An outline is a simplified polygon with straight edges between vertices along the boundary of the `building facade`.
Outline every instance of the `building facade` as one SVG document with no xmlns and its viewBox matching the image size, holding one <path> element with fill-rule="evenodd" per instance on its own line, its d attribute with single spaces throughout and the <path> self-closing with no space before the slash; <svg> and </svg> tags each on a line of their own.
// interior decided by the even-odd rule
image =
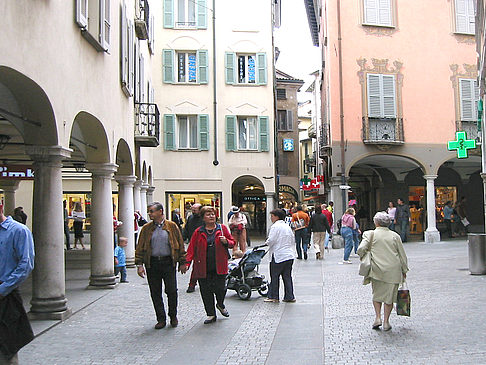
<svg viewBox="0 0 486 365">
<path fill-rule="evenodd" d="M 482 181 L 480 175 L 480 147 L 468 149 L 468 158 L 457 158 L 457 151 L 447 151 L 448 141 L 456 140 L 456 132 L 465 131 L 470 141 L 478 138 L 476 103 L 478 97 L 476 79 L 477 73 L 474 32 L 474 0 L 426 1 L 413 0 L 402 3 L 395 0 L 376 1 L 368 0 L 354 0 L 351 4 L 339 0 L 319 2 L 308 0 L 306 4 L 314 43 L 322 48 L 323 61 L 322 80 L 322 124 L 329 134 L 324 137 L 330 148 L 321 150 L 321 156 L 329 160 L 329 198 L 335 202 L 335 215 L 340 216 L 351 199 L 356 200 L 359 208 L 364 207 L 368 217 L 400 198 L 410 204 L 412 217 L 409 233 L 424 236 L 426 243 L 440 240 L 439 229 L 445 228 L 442 222 L 442 208 L 447 201 L 457 201 L 464 196 L 467 202 L 467 217 L 471 223 L 470 230 L 482 228 Z M 435 19 L 433 23 L 422 22 L 427 18 Z"/>
<path fill-rule="evenodd" d="M 246 1 L 244 8 L 235 0 L 196 1 L 188 0 L 167 0 L 156 3 L 164 15 L 163 26 L 156 28 L 155 62 L 160 66 L 154 69 L 154 81 L 162 92 L 155 99 L 160 111 L 162 123 L 161 134 L 162 144 L 154 150 L 154 185 L 158 191 L 163 193 L 163 200 L 171 212 L 178 207 L 185 216 L 194 202 L 214 206 L 224 223 L 231 205 L 243 206 L 253 220 L 260 208 L 272 209 L 276 204 L 276 188 L 274 154 L 274 95 L 273 36 L 274 2 Z M 234 13 L 234 9 L 238 9 L 238 17 L 225 15 Z"/>
<path fill-rule="evenodd" d="M 159 144 L 159 118 L 152 84 L 154 29 L 162 26 L 162 9 L 150 8 L 148 1 L 123 0 L 109 1 L 76 0 L 57 2 L 3 2 L 0 6 L 0 29 L 3 35 L 0 44 L 0 154 L 2 160 L 0 182 L 6 214 L 11 214 L 14 207 L 22 205 L 29 217 L 27 223 L 33 229 L 36 257 L 32 280 L 31 315 L 40 318 L 64 318 L 71 313 L 65 294 L 65 259 L 63 221 L 63 199 L 67 202 L 68 215 L 72 212 L 75 203 L 79 201 L 87 217 L 83 226 L 90 242 L 90 252 L 87 256 L 91 267 L 89 286 L 96 288 L 112 288 L 115 284 L 113 261 L 114 236 L 113 217 L 124 222 L 118 233 L 128 238 L 127 263 L 134 265 L 134 209 L 146 214 L 147 200 L 153 200 L 153 177 L 155 173 L 151 149 Z"/>
</svg>

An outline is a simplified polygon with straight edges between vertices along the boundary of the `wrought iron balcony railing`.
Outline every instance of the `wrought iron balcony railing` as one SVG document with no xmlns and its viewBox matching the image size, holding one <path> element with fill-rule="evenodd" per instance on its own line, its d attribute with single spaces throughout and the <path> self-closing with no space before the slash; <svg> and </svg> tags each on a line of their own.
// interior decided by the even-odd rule
<svg viewBox="0 0 486 365">
<path fill-rule="evenodd" d="M 319 140 L 319 157 L 322 158 L 327 157 L 331 155 L 331 147 L 329 135 L 329 126 L 327 123 L 323 123 L 321 126 Z"/>
<path fill-rule="evenodd" d="M 404 143 L 403 132 L 403 118 L 398 118 L 394 119 L 388 118 L 384 118 L 380 119 L 376 118 L 369 118 L 363 117 L 363 141 L 365 144 L 388 145 L 401 145 Z"/>
<path fill-rule="evenodd" d="M 145 40 L 149 38 L 149 21 L 150 17 L 149 12 L 149 4 L 148 0 L 139 0 L 139 10 L 135 20 L 135 31 L 138 38 L 142 40 Z"/>
<path fill-rule="evenodd" d="M 468 139 L 474 139 L 478 142 L 480 142 L 480 137 L 481 139 L 480 133 L 478 130 L 477 122 L 471 121 L 464 121 L 460 122 L 456 122 L 456 131 L 465 131 Z"/>
<path fill-rule="evenodd" d="M 310 123 L 312 124 L 310 125 L 307 131 L 309 139 L 310 138 L 316 138 L 317 136 L 316 129 L 314 123 Z"/>
<path fill-rule="evenodd" d="M 159 139 L 160 133 L 160 114 L 156 103 L 135 103 L 135 140 L 136 144 L 142 147 L 157 147 L 160 143 Z"/>
</svg>

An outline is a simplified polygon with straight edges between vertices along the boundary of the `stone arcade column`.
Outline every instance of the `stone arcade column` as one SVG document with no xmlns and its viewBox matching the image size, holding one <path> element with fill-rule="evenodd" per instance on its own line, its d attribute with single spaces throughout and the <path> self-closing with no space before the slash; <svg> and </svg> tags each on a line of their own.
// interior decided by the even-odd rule
<svg viewBox="0 0 486 365">
<path fill-rule="evenodd" d="M 91 216 L 91 273 L 90 277 L 89 288 L 115 288 L 115 282 L 113 256 L 114 245 L 113 222 L 112 190 L 111 183 L 113 174 L 117 169 L 117 165 L 109 163 L 95 163 L 91 164 L 86 164 L 86 168 L 92 173 L 92 193 Z"/>
<path fill-rule="evenodd" d="M 149 185 L 144 183 L 141 186 L 140 190 L 141 210 L 142 214 L 144 217 L 144 218 L 148 220 L 147 209 L 147 190 L 149 187 Z M 164 212 L 166 215 L 166 217 L 170 217 L 171 216 L 167 216 L 167 213 L 168 212 Z M 167 207 L 165 207 L 163 208 L 167 209 Z"/>
<path fill-rule="evenodd" d="M 424 179 L 426 179 L 427 212 L 427 228 L 425 232 L 425 243 L 432 243 L 440 241 L 440 234 L 436 227 L 436 221 L 435 198 L 435 190 L 434 181 L 437 177 L 437 175 L 423 175 Z"/>
<path fill-rule="evenodd" d="M 342 184 L 342 178 L 338 176 L 339 177 L 332 177 L 330 182 L 331 188 L 331 192 L 329 200 L 334 202 L 333 209 L 333 220 L 334 224 L 333 233 L 337 233 L 337 221 L 341 218 L 344 213 L 342 206 L 342 189 L 339 188 Z M 347 194 L 346 197 L 347 200 Z"/>
<path fill-rule="evenodd" d="M 123 236 L 128 238 L 128 243 L 125 249 L 126 255 L 126 261 L 127 267 L 135 267 L 135 249 L 134 226 L 134 203 L 133 186 L 136 180 L 136 176 L 114 176 L 119 185 L 118 191 L 119 193 L 118 199 L 119 205 L 118 210 L 119 214 L 119 218 L 123 223 L 118 229 L 119 236 Z"/>
<path fill-rule="evenodd" d="M 4 209 L 5 215 L 13 215 L 14 210 L 16 207 L 15 196 L 17 188 L 18 189 L 20 181 L 16 180 L 3 180 L 0 185 L 0 189 L 4 190 Z"/>
<path fill-rule="evenodd" d="M 134 184 L 133 189 L 133 196 L 134 206 L 135 210 L 136 210 L 140 211 L 142 216 L 146 219 L 147 213 L 147 212 L 142 211 L 141 199 L 141 195 L 140 190 L 141 190 L 142 182 L 141 180 L 137 180 Z"/>
<path fill-rule="evenodd" d="M 151 186 L 150 185 L 147 189 L 147 194 L 146 192 L 147 200 L 147 205 L 153 202 L 154 201 L 153 194 L 155 187 Z"/>
<path fill-rule="evenodd" d="M 275 197 L 275 193 L 273 192 L 265 192 L 266 198 L 266 233 L 268 236 L 268 233 L 272 224 L 273 224 L 270 218 L 270 212 L 275 209 L 278 205 L 276 204 Z"/>
<path fill-rule="evenodd" d="M 26 146 L 26 153 L 32 157 L 35 175 L 33 191 L 33 206 L 32 223 L 35 248 L 35 264 L 32 276 L 32 295 L 30 317 L 34 319 L 50 319 L 63 320 L 72 314 L 67 305 L 65 294 L 64 230 L 62 200 L 62 159 L 69 158 L 72 151 L 59 146 Z"/>
</svg>

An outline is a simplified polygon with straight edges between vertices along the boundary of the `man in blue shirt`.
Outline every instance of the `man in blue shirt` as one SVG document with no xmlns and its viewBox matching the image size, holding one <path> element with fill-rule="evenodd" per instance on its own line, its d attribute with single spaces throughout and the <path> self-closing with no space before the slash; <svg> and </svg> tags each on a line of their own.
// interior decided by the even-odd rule
<svg viewBox="0 0 486 365">
<path fill-rule="evenodd" d="M 24 280 L 28 277 L 34 266 L 34 246 L 32 234 L 26 226 L 13 220 L 11 216 L 7 217 L 4 214 L 4 207 L 0 204 L 0 310 L 4 306 L 4 311 L 0 311 L 7 316 L 12 313 L 4 313 L 13 310 L 19 311 L 28 323 L 25 311 L 22 306 L 20 296 L 17 289 Z M 19 333 L 17 328 L 2 328 L 0 335 L 2 339 L 9 338 L 8 344 L 3 339 L 1 344 L 0 361 L 1 364 L 18 364 L 17 352 L 20 348 L 31 340 L 31 330 L 29 325 L 25 332 Z M 10 331 L 19 335 L 18 340 L 10 338 Z M 30 329 L 30 334 L 26 332 Z"/>
</svg>

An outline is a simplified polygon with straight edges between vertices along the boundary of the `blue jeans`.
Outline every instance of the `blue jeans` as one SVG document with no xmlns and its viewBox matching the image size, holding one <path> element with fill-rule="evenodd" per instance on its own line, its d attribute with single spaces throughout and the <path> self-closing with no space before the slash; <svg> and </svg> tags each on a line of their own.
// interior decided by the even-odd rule
<svg viewBox="0 0 486 365">
<path fill-rule="evenodd" d="M 395 231 L 395 224 L 392 220 L 392 222 L 388 227 L 390 230 Z"/>
<path fill-rule="evenodd" d="M 325 248 L 328 248 L 330 237 L 329 233 L 326 232 L 325 240 L 324 245 Z"/>
<path fill-rule="evenodd" d="M 357 250 L 359 245 L 359 234 L 357 230 L 353 230 L 353 237 L 354 249 L 354 253 L 357 254 Z"/>
<path fill-rule="evenodd" d="M 309 241 L 309 236 L 307 227 L 302 229 L 294 231 L 295 235 L 296 249 L 297 251 L 298 259 L 302 259 L 302 247 L 305 254 L 306 253 L 307 253 Z"/>
<path fill-rule="evenodd" d="M 399 224 L 400 228 L 400 235 L 402 242 L 407 242 L 408 231 L 409 227 L 409 221 L 407 220 L 401 220 L 397 222 Z"/>
<path fill-rule="evenodd" d="M 119 267 L 115 267 L 115 275 L 118 275 L 118 273 L 121 273 L 121 277 L 120 281 L 123 282 L 125 282 L 127 278 L 127 273 L 126 266 L 117 266 Z"/>
<path fill-rule="evenodd" d="M 344 225 L 341 229 L 341 234 L 345 242 L 344 255 L 344 261 L 350 260 L 349 259 L 349 257 L 351 252 L 353 248 L 354 242 L 353 231 L 350 227 L 346 227 Z"/>
</svg>

